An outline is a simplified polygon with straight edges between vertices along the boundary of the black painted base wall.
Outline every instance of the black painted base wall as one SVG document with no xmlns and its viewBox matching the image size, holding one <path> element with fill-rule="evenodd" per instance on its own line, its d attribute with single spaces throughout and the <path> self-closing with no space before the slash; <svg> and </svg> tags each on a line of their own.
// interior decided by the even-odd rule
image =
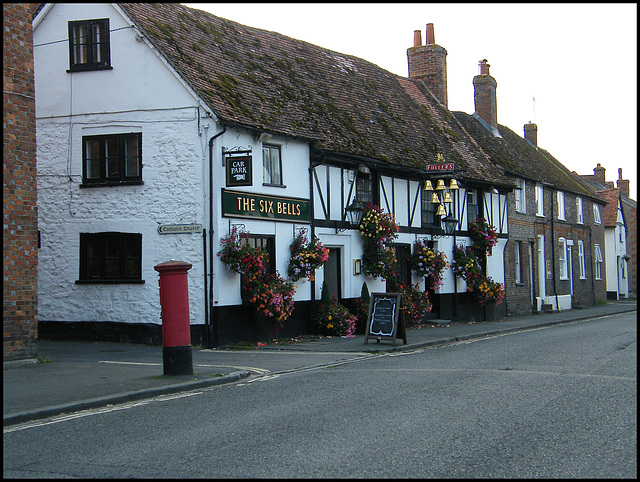
<svg viewBox="0 0 640 482">
<path fill-rule="evenodd" d="M 191 345 L 197 347 L 225 347 L 242 343 L 253 344 L 274 339 L 279 339 L 318 334 L 311 321 L 312 302 L 296 302 L 294 311 L 281 330 L 273 332 L 273 324 L 258 317 L 253 306 L 214 307 L 212 315 L 212 325 L 208 334 L 206 325 L 190 325 Z M 142 323 L 94 322 L 38 321 L 39 340 L 95 341 L 152 345 L 162 346 L 162 325 Z M 479 306 L 469 293 L 432 295 L 431 300 L 433 306 L 432 311 L 425 317 L 425 321 L 432 319 L 442 319 L 460 322 L 498 320 L 506 318 L 506 302 L 498 306 Z M 356 327 L 356 334 L 363 335 L 366 328 L 365 323 L 357 322 Z M 355 299 L 344 299 L 341 303 L 350 309 L 354 308 Z"/>
</svg>

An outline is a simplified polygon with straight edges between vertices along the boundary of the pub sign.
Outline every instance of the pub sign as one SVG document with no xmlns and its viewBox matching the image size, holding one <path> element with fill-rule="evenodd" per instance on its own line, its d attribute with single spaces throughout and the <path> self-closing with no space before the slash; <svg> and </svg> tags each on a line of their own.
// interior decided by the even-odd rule
<svg viewBox="0 0 640 482">
<path fill-rule="evenodd" d="M 286 197 L 281 197 L 222 189 L 222 215 L 226 217 L 236 217 L 266 219 L 305 223 L 309 223 L 309 199 Z"/>
</svg>

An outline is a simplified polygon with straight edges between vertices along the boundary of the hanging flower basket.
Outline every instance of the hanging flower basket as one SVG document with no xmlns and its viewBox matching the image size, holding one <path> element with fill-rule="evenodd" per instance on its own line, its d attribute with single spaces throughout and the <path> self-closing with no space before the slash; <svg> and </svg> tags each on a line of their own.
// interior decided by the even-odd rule
<svg viewBox="0 0 640 482">
<path fill-rule="evenodd" d="M 396 239 L 399 231 L 399 227 L 391 213 L 384 213 L 380 207 L 374 204 L 369 204 L 359 225 L 358 230 L 365 239 L 365 243 L 370 242 L 379 245 L 388 243 Z"/>
<path fill-rule="evenodd" d="M 498 236 L 495 227 L 489 224 L 487 220 L 483 217 L 479 217 L 469 225 L 469 235 L 474 245 L 481 249 L 488 254 L 491 251 L 492 247 L 496 245 Z"/>
<path fill-rule="evenodd" d="M 467 282 L 467 289 L 481 306 L 489 304 L 499 305 L 503 301 L 505 294 L 503 283 L 497 283 L 490 277 L 485 276 L 482 272 L 478 258 L 473 253 L 472 248 L 459 245 L 454 248 L 453 270 L 455 275 L 461 277 Z"/>
<path fill-rule="evenodd" d="M 307 242 L 306 237 L 301 231 L 294 239 L 290 246 L 291 256 L 287 272 L 289 278 L 294 282 L 306 277 L 310 281 L 314 281 L 315 272 L 318 268 L 322 267 L 329 257 L 329 250 L 321 244 L 321 242 L 314 236 L 311 242 Z"/>
<path fill-rule="evenodd" d="M 368 276 L 374 278 L 379 277 L 385 279 L 389 279 L 397 275 L 398 265 L 395 255 L 395 249 L 384 246 L 398 237 L 399 227 L 394 218 L 391 214 L 383 212 L 379 206 L 373 204 L 369 204 L 359 225 L 358 230 L 363 237 L 364 243 L 362 262 L 362 270 Z"/>
<path fill-rule="evenodd" d="M 242 275 L 247 275 L 261 273 L 264 271 L 266 252 L 251 246 L 247 243 L 248 233 L 238 232 L 237 228 L 233 227 L 229 235 L 220 239 L 221 249 L 216 254 L 225 265 L 227 270 L 235 272 Z"/>
<path fill-rule="evenodd" d="M 444 272 L 449 266 L 445 252 L 438 251 L 431 248 L 424 242 L 419 240 L 414 245 L 414 252 L 410 259 L 410 264 L 418 277 L 424 277 L 427 288 L 435 291 L 442 286 L 442 282 Z"/>
</svg>

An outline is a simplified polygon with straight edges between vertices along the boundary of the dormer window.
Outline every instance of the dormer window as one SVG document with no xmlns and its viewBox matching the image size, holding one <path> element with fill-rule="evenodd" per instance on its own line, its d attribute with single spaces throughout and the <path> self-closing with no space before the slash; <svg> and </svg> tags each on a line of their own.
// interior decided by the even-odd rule
<svg viewBox="0 0 640 482">
<path fill-rule="evenodd" d="M 69 34 L 70 72 L 92 70 L 107 69 L 111 69 L 110 60 L 109 18 L 92 20 L 74 21 L 69 22 Z"/>
</svg>

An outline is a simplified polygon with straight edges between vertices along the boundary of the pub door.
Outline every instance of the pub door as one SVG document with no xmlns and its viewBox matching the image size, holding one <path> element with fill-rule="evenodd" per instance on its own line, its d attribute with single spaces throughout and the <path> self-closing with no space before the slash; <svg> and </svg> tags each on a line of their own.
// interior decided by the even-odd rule
<svg viewBox="0 0 640 482">
<path fill-rule="evenodd" d="M 341 263 L 340 248 L 329 248 L 329 257 L 324 266 L 324 275 L 330 295 L 335 295 L 340 300 L 342 299 L 341 286 Z"/>
</svg>

